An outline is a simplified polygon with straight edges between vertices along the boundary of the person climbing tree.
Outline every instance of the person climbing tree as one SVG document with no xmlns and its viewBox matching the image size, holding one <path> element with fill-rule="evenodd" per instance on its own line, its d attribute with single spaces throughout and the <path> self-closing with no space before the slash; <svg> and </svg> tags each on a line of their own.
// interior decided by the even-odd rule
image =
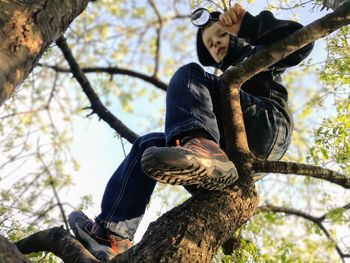
<svg viewBox="0 0 350 263">
<path fill-rule="evenodd" d="M 73 211 L 69 217 L 69 223 L 75 235 L 95 257 L 101 260 L 109 259 L 131 247 L 134 234 L 143 215 L 157 181 L 164 183 L 182 185 L 193 194 L 199 189 L 219 190 L 235 183 L 238 178 L 238 174 L 233 162 L 229 160 L 225 152 L 220 97 L 220 77 L 207 72 L 198 63 L 190 63 L 179 68 L 172 77 L 167 91 L 165 133 L 149 133 L 140 137 L 134 143 L 130 152 L 111 177 L 105 190 L 101 206 L 101 212 L 93 221 L 80 211 Z M 289 67 L 298 65 L 311 51 L 314 44 L 310 44 L 277 63 L 245 82 L 240 88 L 240 101 L 250 150 L 256 157 L 267 160 L 278 160 L 283 157 L 289 146 L 293 124 L 292 116 L 288 108 L 288 91 L 280 82 L 282 73 Z M 283 38 L 301 28 L 303 26 L 296 22 L 276 19 L 270 11 L 263 11 L 255 17 L 248 12 L 238 3 L 223 13 L 211 12 L 211 17 L 219 21 L 210 23 L 198 28 L 196 42 L 199 61 L 203 66 L 210 66 L 224 71 L 230 67 L 236 65 L 265 46 Z"/>
</svg>

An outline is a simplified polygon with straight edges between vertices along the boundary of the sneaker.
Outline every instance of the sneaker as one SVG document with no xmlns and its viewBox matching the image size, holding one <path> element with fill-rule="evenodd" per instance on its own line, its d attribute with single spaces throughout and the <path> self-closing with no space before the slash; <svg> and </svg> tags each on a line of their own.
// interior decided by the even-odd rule
<svg viewBox="0 0 350 263">
<path fill-rule="evenodd" d="M 198 188 L 204 188 L 210 190 L 217 190 L 222 189 L 234 183 L 238 178 L 238 174 L 234 164 L 230 161 L 225 153 L 221 149 L 218 144 L 211 140 L 203 138 L 194 138 L 186 142 L 183 147 L 179 146 L 179 139 L 176 147 L 151 147 L 145 150 L 141 159 L 142 168 L 146 174 L 158 181 L 163 183 L 167 183 L 177 185 L 197 185 Z"/>
<path fill-rule="evenodd" d="M 69 216 L 68 220 L 70 226 L 74 233 L 76 237 L 97 259 L 101 261 L 108 261 L 117 255 L 122 253 L 129 249 L 132 245 L 131 241 L 115 234 L 103 228 L 99 225 L 87 217 L 83 212 L 79 211 L 73 211 Z"/>
</svg>

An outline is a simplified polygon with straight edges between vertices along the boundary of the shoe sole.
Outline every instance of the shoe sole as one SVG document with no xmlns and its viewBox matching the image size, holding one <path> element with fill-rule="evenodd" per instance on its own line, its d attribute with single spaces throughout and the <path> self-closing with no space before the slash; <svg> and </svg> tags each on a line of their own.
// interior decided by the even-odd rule
<svg viewBox="0 0 350 263">
<path fill-rule="evenodd" d="M 98 259 L 102 261 L 107 261 L 111 259 L 116 256 L 116 254 L 110 247 L 103 245 L 100 244 L 89 235 L 80 228 L 74 217 L 69 216 L 69 224 L 74 233 L 78 240 L 82 242 L 89 252 L 90 252 Z M 80 216 L 86 217 L 84 214 Z"/>
<path fill-rule="evenodd" d="M 223 162 L 216 160 L 201 158 L 189 153 L 188 151 L 180 148 L 166 148 L 152 147 L 147 149 L 146 149 L 142 157 L 142 168 L 146 174 L 160 182 L 175 185 L 198 185 L 198 188 L 204 188 L 210 190 L 221 190 L 234 183 L 238 178 L 237 170 L 232 162 Z"/>
</svg>

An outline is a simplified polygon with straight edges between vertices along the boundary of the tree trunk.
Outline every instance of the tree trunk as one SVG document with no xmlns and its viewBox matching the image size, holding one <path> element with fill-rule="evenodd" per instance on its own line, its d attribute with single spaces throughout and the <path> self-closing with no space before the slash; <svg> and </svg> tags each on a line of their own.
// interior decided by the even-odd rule
<svg viewBox="0 0 350 263">
<path fill-rule="evenodd" d="M 33 68 L 40 57 L 52 42 L 59 38 L 76 16 L 78 16 L 87 6 L 89 0 L 45 0 L 25 1 L 21 0 L 14 1 L 0 0 L 0 98 L 0 105 L 12 95 L 18 85 L 26 78 Z"/>
<path fill-rule="evenodd" d="M 15 245 L 11 244 L 6 238 L 0 235 L 0 263 L 28 263 L 32 262 L 30 261 L 17 249 Z"/>
<path fill-rule="evenodd" d="M 209 263 L 220 246 L 234 234 L 236 230 L 244 224 L 255 212 L 258 202 L 258 198 L 255 190 L 244 187 L 240 188 L 236 187 L 236 189 L 230 189 L 226 191 L 204 191 L 195 196 L 184 203 L 168 212 L 155 222 L 150 225 L 141 242 L 126 253 L 112 260 L 113 263 L 129 262 L 127 263 L 140 262 L 156 263 L 163 262 L 188 262 Z"/>
</svg>

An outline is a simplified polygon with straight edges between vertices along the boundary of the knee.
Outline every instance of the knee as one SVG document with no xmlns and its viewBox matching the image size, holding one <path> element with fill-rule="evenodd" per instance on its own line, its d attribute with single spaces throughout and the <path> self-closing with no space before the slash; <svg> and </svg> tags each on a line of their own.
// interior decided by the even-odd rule
<svg viewBox="0 0 350 263">
<path fill-rule="evenodd" d="M 203 73 L 204 71 L 204 70 L 199 64 L 192 62 L 193 63 L 189 63 L 182 66 L 176 71 L 173 77 L 174 78 L 176 78 L 180 76 L 188 76 L 190 72 L 191 73 L 198 72 Z"/>
<path fill-rule="evenodd" d="M 179 68 L 172 77 L 169 83 L 168 90 L 168 95 L 173 89 L 177 91 L 178 93 L 178 89 L 182 87 L 186 87 L 188 83 L 192 79 L 204 74 L 204 70 L 199 64 L 195 63 L 189 63 Z"/>
<path fill-rule="evenodd" d="M 197 64 L 199 63 L 192 62 L 187 64 L 186 64 L 180 67 L 177 71 L 178 72 L 187 72 L 191 71 L 194 72 L 192 71 L 199 72 L 203 72 L 204 70 L 201 65 Z"/>
<path fill-rule="evenodd" d="M 154 146 L 160 147 L 164 147 L 166 142 L 165 141 L 165 137 L 164 133 L 156 132 L 152 133 L 149 133 L 141 136 L 134 142 L 133 147 L 140 149 L 143 151 L 149 147 Z"/>
</svg>

